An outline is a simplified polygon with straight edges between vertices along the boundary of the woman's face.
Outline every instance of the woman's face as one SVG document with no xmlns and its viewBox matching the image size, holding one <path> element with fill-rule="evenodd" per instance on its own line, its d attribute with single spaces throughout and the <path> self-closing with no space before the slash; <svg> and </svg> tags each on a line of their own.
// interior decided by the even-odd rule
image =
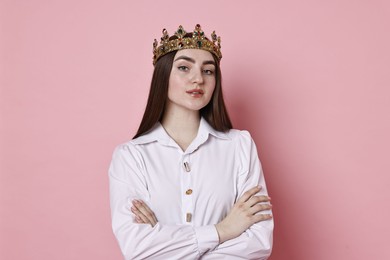
<svg viewBox="0 0 390 260">
<path fill-rule="evenodd" d="M 177 52 L 174 58 L 173 64 L 169 79 L 168 98 L 167 103 L 170 108 L 198 111 L 207 105 L 212 97 L 216 82 L 215 72 L 216 68 L 215 62 L 211 53 L 207 51 L 198 49 L 184 49 Z"/>
</svg>

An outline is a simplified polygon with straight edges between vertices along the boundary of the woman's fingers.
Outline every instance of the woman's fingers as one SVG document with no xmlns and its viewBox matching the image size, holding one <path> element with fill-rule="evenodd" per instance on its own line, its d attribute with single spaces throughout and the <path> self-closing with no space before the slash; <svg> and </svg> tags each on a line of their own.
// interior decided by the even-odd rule
<svg viewBox="0 0 390 260">
<path fill-rule="evenodd" d="M 267 220 L 272 219 L 272 215 L 270 214 L 258 214 L 260 215 L 255 215 L 253 216 L 255 224 L 256 223 L 262 221 L 263 221 Z"/>
<path fill-rule="evenodd" d="M 257 213 L 262 212 L 260 211 L 270 210 L 272 209 L 272 205 L 268 204 L 257 204 L 253 206 L 248 210 L 248 212 L 249 214 L 254 215 Z M 265 215 L 267 214 L 263 214 L 261 215 Z"/>
<path fill-rule="evenodd" d="M 135 222 L 139 224 L 147 224 L 145 223 L 144 222 L 140 217 L 136 215 L 135 218 Z"/>
<path fill-rule="evenodd" d="M 135 215 L 135 222 L 139 224 L 151 224 L 145 216 L 133 205 L 131 208 L 132 213 Z"/>
<path fill-rule="evenodd" d="M 269 210 L 273 209 L 272 208 L 272 204 L 268 203 L 271 199 L 271 198 L 265 195 L 256 196 L 252 195 L 245 203 L 244 201 L 244 208 L 247 208 L 250 215 L 254 215 L 262 211 Z M 258 216 L 254 217 L 255 224 L 256 222 L 268 219 L 272 217 L 270 214 L 257 214 L 262 216 Z"/>
<path fill-rule="evenodd" d="M 271 198 L 265 195 L 254 196 L 261 190 L 261 187 L 257 186 L 254 187 L 247 191 L 238 199 L 237 203 L 243 205 L 243 207 L 248 209 L 253 206 L 259 203 L 263 203 L 268 202 L 272 199 Z"/>
<path fill-rule="evenodd" d="M 262 189 L 260 188 L 262 187 L 256 186 L 252 188 L 247 191 L 241 196 L 237 202 L 242 203 L 246 202 L 248 200 Z"/>
<path fill-rule="evenodd" d="M 133 200 L 133 205 L 132 210 L 134 214 L 140 218 L 143 222 L 144 223 L 148 223 L 152 225 L 153 226 L 157 224 L 157 218 L 156 218 L 154 213 L 143 201 L 139 200 Z M 133 209 L 134 207 L 134 211 Z"/>
<path fill-rule="evenodd" d="M 259 195 L 261 196 L 253 196 L 245 202 L 249 207 L 253 207 L 252 206 L 257 204 L 260 203 L 268 202 L 270 201 L 270 197 L 263 195 Z"/>
<path fill-rule="evenodd" d="M 150 220 L 153 225 L 154 226 L 157 222 L 157 218 L 156 218 L 154 213 L 143 201 L 139 201 L 139 202 L 141 206 L 140 211 Z"/>
</svg>

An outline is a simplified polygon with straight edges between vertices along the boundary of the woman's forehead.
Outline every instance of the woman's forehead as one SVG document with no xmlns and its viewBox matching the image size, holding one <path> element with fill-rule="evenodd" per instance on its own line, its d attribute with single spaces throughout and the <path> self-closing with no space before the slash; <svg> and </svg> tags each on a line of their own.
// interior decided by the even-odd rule
<svg viewBox="0 0 390 260">
<path fill-rule="evenodd" d="M 213 60 L 213 57 L 211 53 L 205 50 L 199 49 L 183 49 L 176 52 L 174 59 L 175 61 L 178 57 L 185 56 L 191 58 L 195 60 L 199 60 L 198 59 L 202 61 L 205 60 Z"/>
</svg>

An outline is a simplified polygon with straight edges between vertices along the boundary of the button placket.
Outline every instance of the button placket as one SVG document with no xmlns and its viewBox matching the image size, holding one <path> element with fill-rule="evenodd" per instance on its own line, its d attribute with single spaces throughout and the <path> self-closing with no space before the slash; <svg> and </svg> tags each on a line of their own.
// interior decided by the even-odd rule
<svg viewBox="0 0 390 260">
<path fill-rule="evenodd" d="M 193 202 L 192 197 L 193 189 L 192 191 L 191 170 L 191 166 L 189 158 L 189 154 L 183 156 L 182 178 L 183 182 L 182 192 L 183 210 L 183 218 L 186 224 L 191 224 L 193 211 L 192 202 Z"/>
</svg>

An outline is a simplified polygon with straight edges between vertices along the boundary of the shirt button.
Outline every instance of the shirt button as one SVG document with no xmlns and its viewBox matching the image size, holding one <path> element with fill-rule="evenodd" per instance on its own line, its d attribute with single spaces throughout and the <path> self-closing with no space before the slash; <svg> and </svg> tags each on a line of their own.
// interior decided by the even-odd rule
<svg viewBox="0 0 390 260">
<path fill-rule="evenodd" d="M 191 195 L 193 191 L 191 190 L 193 189 L 188 189 L 186 192 L 187 195 Z"/>
<path fill-rule="evenodd" d="M 192 214 L 191 213 L 187 213 L 186 216 L 186 222 L 191 222 L 192 218 Z"/>
<path fill-rule="evenodd" d="M 191 170 L 188 162 L 184 162 L 184 167 L 186 171 L 186 172 L 190 172 Z"/>
</svg>

